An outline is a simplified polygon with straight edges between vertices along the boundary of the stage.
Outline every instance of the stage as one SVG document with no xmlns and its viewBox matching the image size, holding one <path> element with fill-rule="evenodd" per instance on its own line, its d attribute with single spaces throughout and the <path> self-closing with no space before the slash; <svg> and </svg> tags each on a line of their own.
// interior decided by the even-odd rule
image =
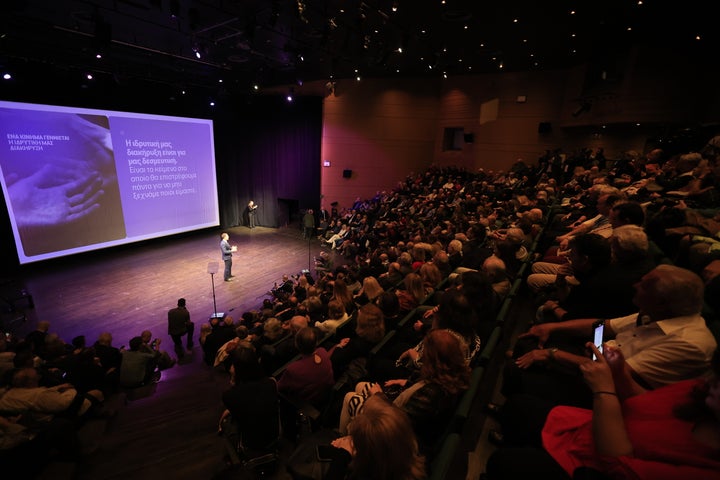
<svg viewBox="0 0 720 480">
<path fill-rule="evenodd" d="M 182 480 L 225 478 L 224 446 L 217 432 L 217 422 L 222 409 L 221 395 L 229 386 L 229 376 L 204 364 L 197 340 L 200 325 L 214 313 L 211 276 L 207 271 L 208 263 L 218 262 L 220 271 L 214 278 L 217 310 L 237 318 L 247 309 L 258 308 L 275 281 L 285 274 L 296 274 L 310 265 L 311 274 L 316 277 L 314 258 L 321 250 L 320 240 L 304 240 L 299 229 L 291 225 L 280 229 L 236 227 L 225 230 L 204 231 L 123 248 L 23 267 L 21 280 L 34 300 L 35 308 L 25 308 L 28 320 L 17 326 L 16 333 L 21 336 L 33 329 L 40 319 L 50 321 L 50 329 L 69 343 L 75 335 L 85 335 L 91 345 L 102 331 L 112 332 L 115 346 L 127 345 L 130 338 L 147 328 L 162 340 L 161 349 L 172 352 L 172 341 L 167 334 L 166 315 L 180 297 L 185 297 L 192 319 L 196 323 L 195 348 L 185 360 L 162 373 L 162 378 L 150 396 L 129 401 L 121 406 L 116 417 L 108 424 L 100 423 L 96 432 L 83 431 L 83 438 L 89 438 L 91 451 L 80 464 L 54 463 L 40 478 L 114 479 L 152 479 L 166 476 Z M 234 282 L 223 282 L 219 243 L 221 231 L 228 231 L 231 244 L 239 246 L 233 262 Z M 289 479 L 282 467 L 273 478 Z"/>
<path fill-rule="evenodd" d="M 27 315 L 27 321 L 10 326 L 16 335 L 24 335 L 35 327 L 40 319 L 51 323 L 50 331 L 57 333 L 68 343 L 77 335 L 85 335 L 89 344 L 93 343 L 100 332 L 107 331 L 113 335 L 115 346 L 127 345 L 129 339 L 147 328 L 167 343 L 167 310 L 174 307 L 178 298 L 184 297 L 198 333 L 200 324 L 217 311 L 238 318 L 244 311 L 258 308 L 275 282 L 280 280 L 283 274 L 294 275 L 307 268 L 315 276 L 314 257 L 320 252 L 320 240 L 303 240 L 299 228 L 292 226 L 281 228 L 258 228 L 236 227 L 225 230 L 208 230 L 121 247 L 115 250 L 101 251 L 21 267 L 20 278 L 16 279 L 34 299 L 34 309 L 19 301 L 18 308 Z M 223 263 L 220 252 L 220 234 L 227 230 L 232 245 L 237 245 L 238 250 L 233 256 L 233 282 L 223 282 Z M 217 262 L 218 274 L 208 274 L 208 264 Z M 213 283 L 215 296 L 213 303 Z"/>
</svg>

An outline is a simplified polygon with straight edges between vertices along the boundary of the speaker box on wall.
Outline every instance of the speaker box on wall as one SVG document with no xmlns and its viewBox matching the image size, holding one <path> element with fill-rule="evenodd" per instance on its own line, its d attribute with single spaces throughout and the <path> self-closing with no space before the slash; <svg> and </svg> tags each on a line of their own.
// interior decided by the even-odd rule
<svg viewBox="0 0 720 480">
<path fill-rule="evenodd" d="M 464 142 L 467 143 L 473 143 L 474 141 L 474 134 L 472 133 L 465 133 L 464 136 Z"/>
<path fill-rule="evenodd" d="M 351 178 L 352 174 L 352 170 L 348 169 L 344 169 L 346 170 L 343 170 L 343 178 Z"/>
<path fill-rule="evenodd" d="M 552 131 L 552 127 L 551 122 L 540 122 L 538 126 L 538 133 L 540 134 L 544 134 L 551 133 Z"/>
</svg>

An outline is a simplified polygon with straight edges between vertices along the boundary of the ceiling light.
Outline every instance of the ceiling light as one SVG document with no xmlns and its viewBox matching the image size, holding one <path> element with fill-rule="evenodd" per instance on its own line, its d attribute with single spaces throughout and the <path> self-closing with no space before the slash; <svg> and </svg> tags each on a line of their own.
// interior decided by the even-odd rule
<svg viewBox="0 0 720 480">
<path fill-rule="evenodd" d="M 91 73 L 87 73 L 89 74 L 86 74 L 86 78 L 89 80 L 92 80 L 93 79 L 93 75 Z"/>
<path fill-rule="evenodd" d="M 9 80 L 12 79 L 12 75 L 10 73 L 6 73 L 3 75 L 3 79 L 5 80 Z"/>
<path fill-rule="evenodd" d="M 392 10 L 393 12 L 397 12 L 398 8 L 398 2 L 396 1 L 394 1 L 392 5 Z"/>
</svg>

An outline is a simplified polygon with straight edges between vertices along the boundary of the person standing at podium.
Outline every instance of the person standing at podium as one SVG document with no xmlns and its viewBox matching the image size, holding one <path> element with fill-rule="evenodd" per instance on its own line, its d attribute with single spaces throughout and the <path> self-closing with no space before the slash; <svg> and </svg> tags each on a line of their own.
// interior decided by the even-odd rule
<svg viewBox="0 0 720 480">
<path fill-rule="evenodd" d="M 224 281 L 229 282 L 233 279 L 232 270 L 232 254 L 237 251 L 237 246 L 231 246 L 229 242 L 229 235 L 226 233 L 222 233 L 220 245 L 222 257 L 225 266 L 224 271 Z"/>
</svg>

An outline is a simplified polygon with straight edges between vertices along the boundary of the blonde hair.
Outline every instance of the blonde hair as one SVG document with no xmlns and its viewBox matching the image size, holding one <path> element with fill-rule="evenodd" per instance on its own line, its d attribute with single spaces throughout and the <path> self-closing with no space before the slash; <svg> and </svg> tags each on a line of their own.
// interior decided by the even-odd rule
<svg viewBox="0 0 720 480">
<path fill-rule="evenodd" d="M 426 478 L 424 457 L 420 455 L 418 444 L 411 422 L 406 413 L 380 396 L 374 395 L 365 401 L 362 411 L 350 424 L 348 430 L 353 442 L 355 453 L 351 466 L 357 478 L 371 478 L 375 480 L 418 480 Z"/>
<path fill-rule="evenodd" d="M 366 297 L 371 301 L 375 300 L 378 297 L 385 291 L 374 276 L 369 276 L 364 278 L 363 283 L 362 290 Z"/>
</svg>

